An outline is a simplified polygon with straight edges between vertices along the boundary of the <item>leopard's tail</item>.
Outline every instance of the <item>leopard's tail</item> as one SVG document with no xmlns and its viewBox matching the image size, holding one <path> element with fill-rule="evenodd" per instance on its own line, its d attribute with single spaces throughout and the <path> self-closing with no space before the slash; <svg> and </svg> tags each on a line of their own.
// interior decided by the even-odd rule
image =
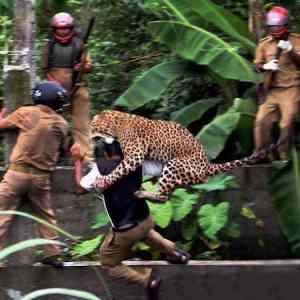
<svg viewBox="0 0 300 300">
<path fill-rule="evenodd" d="M 207 171 L 207 176 L 212 176 L 217 174 L 221 172 L 225 172 L 244 165 L 252 165 L 256 163 L 267 156 L 267 154 L 274 150 L 275 149 L 280 145 L 278 142 L 277 144 L 273 144 L 266 148 L 262 150 L 254 152 L 254 153 L 247 157 L 241 159 L 223 163 L 216 164 L 212 163 L 209 164 Z"/>
<path fill-rule="evenodd" d="M 221 172 L 226 172 L 241 166 L 249 163 L 249 158 L 251 157 L 247 157 L 242 159 L 223 163 L 219 163 L 213 164 L 215 163 L 210 163 L 207 169 L 207 176 L 212 176 L 217 174 Z"/>
</svg>

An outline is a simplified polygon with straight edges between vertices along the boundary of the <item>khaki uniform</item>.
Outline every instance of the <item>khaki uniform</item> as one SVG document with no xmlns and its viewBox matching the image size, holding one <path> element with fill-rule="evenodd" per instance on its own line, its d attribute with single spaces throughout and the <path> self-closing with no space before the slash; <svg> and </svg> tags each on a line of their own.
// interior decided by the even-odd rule
<svg viewBox="0 0 300 300">
<path fill-rule="evenodd" d="M 92 145 L 90 139 L 89 123 L 90 119 L 90 98 L 88 90 L 86 86 L 82 82 L 81 85 L 76 92 L 73 97 L 72 101 L 72 109 L 71 114 L 72 118 L 73 128 L 72 127 L 74 141 L 79 143 L 83 152 L 84 160 L 91 160 L 93 156 L 93 152 Z M 45 72 L 45 76 L 48 80 L 55 81 L 61 84 L 69 93 L 72 89 L 72 79 L 73 67 L 54 67 L 48 66 L 48 46 L 46 46 L 44 50 L 43 57 L 43 68 Z M 88 65 L 92 63 L 91 59 L 88 54 L 85 61 Z"/>
<path fill-rule="evenodd" d="M 47 106 L 38 105 L 34 106 L 21 107 L 7 117 L 8 122 L 20 130 L 16 144 L 11 155 L 9 168 L 0 184 L 0 210 L 17 210 L 19 206 L 21 198 L 27 196 L 36 212 L 44 219 L 51 224 L 56 225 L 56 219 L 54 210 L 52 206 L 50 191 L 50 176 L 55 167 L 59 154 L 60 147 L 66 147 L 68 125 L 64 119 Z M 8 232 L 13 216 L 0 216 L 0 250 L 4 248 Z M 56 231 L 43 225 L 39 225 L 39 232 L 41 236 L 46 239 L 54 240 L 58 238 Z M 47 245 L 45 248 L 45 254 L 49 256 L 59 254 L 60 252 L 60 247 L 56 245 Z"/>
<path fill-rule="evenodd" d="M 279 122 L 280 130 L 280 140 L 284 140 L 284 142 L 279 148 L 281 158 L 286 158 L 289 146 L 289 138 L 293 126 L 293 122 L 298 114 L 299 110 L 300 92 L 300 66 L 292 60 L 289 53 L 283 51 L 279 58 L 279 69 L 274 75 L 272 85 L 267 95 L 265 102 L 260 106 L 256 117 L 255 128 L 255 140 L 256 150 L 259 150 L 267 146 L 271 143 L 271 131 L 275 122 Z M 261 40 L 256 51 L 255 64 L 265 64 L 276 57 L 277 47 L 277 42 L 272 36 L 268 36 Z M 289 34 L 289 40 L 293 46 L 293 51 L 300 56 L 300 35 L 296 34 Z"/>
<path fill-rule="evenodd" d="M 176 248 L 175 244 L 169 240 L 161 236 L 158 232 L 154 230 L 154 223 L 151 217 L 149 217 L 132 229 L 121 232 L 115 232 L 111 229 L 107 235 L 100 249 L 100 260 L 103 268 L 107 270 L 108 274 L 116 278 L 123 278 L 133 282 L 141 284 L 145 286 L 148 284 L 152 269 L 150 268 L 144 268 L 136 270 L 121 263 L 122 261 L 131 257 L 132 251 L 132 247 L 139 241 L 143 241 L 152 248 L 168 255 L 172 257 Z"/>
</svg>

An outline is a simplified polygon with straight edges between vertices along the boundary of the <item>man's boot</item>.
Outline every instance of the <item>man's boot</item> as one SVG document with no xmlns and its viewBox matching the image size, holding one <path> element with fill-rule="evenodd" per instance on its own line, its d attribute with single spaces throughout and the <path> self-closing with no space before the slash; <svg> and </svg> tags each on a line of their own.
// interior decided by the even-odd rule
<svg viewBox="0 0 300 300">
<path fill-rule="evenodd" d="M 147 300 L 158 300 L 159 298 L 159 289 L 161 285 L 162 281 L 160 277 L 156 275 L 153 275 L 153 270 L 152 272 L 149 281 L 146 287 L 146 292 Z"/>
</svg>

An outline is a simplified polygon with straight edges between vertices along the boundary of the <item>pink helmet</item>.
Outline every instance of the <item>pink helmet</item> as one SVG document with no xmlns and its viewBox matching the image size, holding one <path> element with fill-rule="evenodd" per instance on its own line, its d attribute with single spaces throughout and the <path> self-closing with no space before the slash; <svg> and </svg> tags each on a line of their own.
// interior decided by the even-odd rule
<svg viewBox="0 0 300 300">
<path fill-rule="evenodd" d="M 73 28 L 74 26 L 74 19 L 70 14 L 63 12 L 62 12 L 55 14 L 52 18 L 51 23 L 51 27 L 56 28 Z"/>
<path fill-rule="evenodd" d="M 280 6 L 274 6 L 271 10 L 267 12 L 266 17 L 266 25 L 269 26 L 283 26 L 288 24 L 289 11 L 285 8 Z"/>
</svg>

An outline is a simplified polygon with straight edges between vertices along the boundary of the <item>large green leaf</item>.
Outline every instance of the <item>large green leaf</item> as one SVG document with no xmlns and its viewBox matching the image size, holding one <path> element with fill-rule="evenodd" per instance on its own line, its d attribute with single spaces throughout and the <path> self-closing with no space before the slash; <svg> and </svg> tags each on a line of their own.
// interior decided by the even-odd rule
<svg viewBox="0 0 300 300">
<path fill-rule="evenodd" d="M 91 227 L 93 229 L 97 229 L 102 227 L 108 224 L 109 222 L 109 218 L 106 212 L 101 212 L 99 213 L 95 216 L 95 217 L 93 221 L 93 223 Z"/>
<path fill-rule="evenodd" d="M 166 21 L 150 22 L 149 29 L 156 40 L 165 44 L 171 49 L 186 59 L 191 60 L 201 65 L 206 65 L 212 70 L 224 78 L 242 81 L 255 82 L 259 81 L 259 77 L 258 77 L 250 63 L 241 56 L 234 47 L 220 38 L 216 35 L 203 29 L 202 28 L 178 22 Z"/>
<path fill-rule="evenodd" d="M 216 235 L 222 228 L 224 228 L 228 221 L 229 202 L 224 202 L 220 203 L 215 206 L 211 204 L 206 204 L 201 207 L 198 212 L 198 223 L 207 237 L 213 240 L 217 240 Z"/>
<path fill-rule="evenodd" d="M 220 173 L 210 178 L 208 182 L 206 183 L 193 185 L 192 188 L 198 190 L 204 191 L 207 192 L 220 190 L 224 190 L 228 188 L 236 187 L 237 185 L 235 181 L 235 177 L 231 175 L 229 175 L 225 173 Z"/>
<path fill-rule="evenodd" d="M 171 120 L 175 121 L 186 127 L 190 124 L 196 120 L 200 119 L 204 113 L 217 104 L 223 99 L 220 98 L 211 98 L 207 99 L 202 99 L 191 104 L 178 111 L 173 112 L 171 115 Z"/>
<path fill-rule="evenodd" d="M 23 297 L 22 296 L 22 300 L 31 300 L 39 298 L 48 295 L 53 295 L 57 294 L 71 296 L 77 297 L 82 299 L 93 300 L 102 300 L 96 296 L 95 295 L 88 292 L 79 290 L 62 288 L 49 288 L 47 289 L 43 289 L 31 292 Z"/>
<path fill-rule="evenodd" d="M 150 209 L 151 214 L 156 224 L 157 225 L 162 228 L 166 228 L 170 223 L 172 216 L 173 211 L 172 210 L 172 206 L 170 201 L 167 202 L 162 204 L 158 203 L 154 203 L 149 201 L 147 201 Z"/>
<path fill-rule="evenodd" d="M 193 218 L 192 220 L 189 218 L 187 218 L 182 221 L 182 235 L 184 239 L 189 241 L 192 240 L 193 240 L 197 233 L 197 224 L 196 219 Z"/>
<path fill-rule="evenodd" d="M 248 26 L 246 22 L 226 9 L 221 6 L 216 4 L 211 1 L 207 0 L 184 0 L 189 8 L 191 9 L 200 16 L 217 27 L 220 30 L 241 43 L 253 54 L 256 46 L 252 39 L 253 38 L 248 30 Z"/>
<path fill-rule="evenodd" d="M 284 233 L 292 247 L 292 250 L 299 258 L 300 254 L 300 155 L 293 149 L 292 161 L 286 164 L 282 163 L 278 164 L 273 164 L 273 170 L 270 182 L 270 188 L 272 196 L 274 200 L 275 206 L 279 214 L 281 227 Z"/>
<path fill-rule="evenodd" d="M 169 9 L 170 13 L 174 15 L 180 22 L 197 26 L 201 26 L 202 28 L 206 28 L 208 24 L 208 22 L 204 19 L 200 17 L 198 13 L 193 10 L 189 5 L 187 5 L 186 1 L 180 0 L 162 0 Z"/>
<path fill-rule="evenodd" d="M 115 105 L 124 106 L 131 110 L 135 109 L 142 106 L 150 101 L 157 100 L 161 95 L 167 88 L 171 82 L 181 76 L 187 75 L 191 72 L 188 67 L 189 63 L 186 61 L 181 61 L 177 60 L 171 62 L 163 63 L 153 67 L 142 75 L 137 81 L 132 84 L 128 90 L 124 93 L 116 100 Z"/>
<path fill-rule="evenodd" d="M 100 245 L 102 241 L 104 236 L 100 234 L 96 238 L 84 241 L 74 246 L 74 247 L 71 252 L 73 256 L 77 257 L 76 258 L 84 256 L 89 254 L 96 250 Z"/>
<path fill-rule="evenodd" d="M 227 140 L 237 126 L 239 122 L 241 113 L 226 113 L 222 115 L 218 116 L 211 122 L 202 128 L 202 130 L 195 137 L 203 144 L 210 159 L 213 159 L 217 157 L 223 149 Z"/>
<path fill-rule="evenodd" d="M 233 106 L 229 110 L 229 112 L 240 112 L 241 116 L 239 122 L 235 131 L 235 138 L 239 142 L 244 153 L 249 153 L 253 148 L 253 137 L 254 125 L 257 109 L 257 105 L 253 99 L 247 99 L 235 98 Z"/>
<path fill-rule="evenodd" d="M 196 194 L 192 194 L 188 193 L 185 189 L 179 188 L 174 191 L 170 199 L 173 209 L 173 215 L 172 219 L 175 221 L 179 221 L 186 217 L 191 211 L 193 207 L 193 205 L 197 203 L 198 201 L 199 196 Z"/>
<path fill-rule="evenodd" d="M 50 244 L 66 246 L 64 243 L 57 241 L 45 239 L 28 239 L 30 240 L 23 241 L 7 247 L 0 251 L 0 261 L 6 257 L 16 252 L 21 251 L 27 248 L 44 245 L 48 245 Z"/>
</svg>

